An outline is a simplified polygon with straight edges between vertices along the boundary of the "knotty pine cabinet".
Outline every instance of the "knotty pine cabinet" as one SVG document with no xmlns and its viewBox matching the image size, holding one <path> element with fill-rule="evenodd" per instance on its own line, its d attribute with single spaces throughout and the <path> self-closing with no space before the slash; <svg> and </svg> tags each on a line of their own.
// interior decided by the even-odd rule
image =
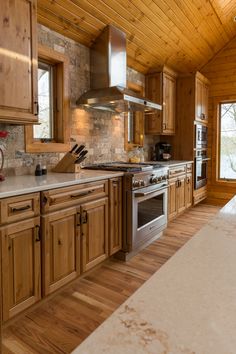
<svg viewBox="0 0 236 354">
<path fill-rule="evenodd" d="M 79 185 L 42 192 L 41 198 L 42 202 L 42 236 L 43 250 L 42 254 L 43 260 L 43 294 L 46 295 L 54 291 L 78 276 L 82 273 L 90 269 L 104 260 L 109 256 L 108 223 L 108 180 L 81 184 Z"/>
<path fill-rule="evenodd" d="M 2 271 L 2 319 L 6 321 L 35 303 L 43 297 L 52 293 L 77 277 L 83 272 L 87 271 L 121 249 L 122 245 L 122 177 L 112 178 L 113 179 L 86 183 L 68 187 L 44 191 L 40 193 L 33 193 L 15 197 L 0 199 L 0 224 Z M 40 203 L 41 205 L 41 218 L 40 215 Z"/>
<path fill-rule="evenodd" d="M 122 249 L 122 177 L 118 177 L 109 180 L 109 255 L 112 255 Z"/>
<path fill-rule="evenodd" d="M 0 61 L 1 65 L 0 76 L 0 82 L 5 84 L 0 84 L 0 122 L 4 122 L 18 124 L 25 124 L 34 123 L 38 121 L 37 115 L 38 111 L 37 82 L 37 41 L 36 0 L 3 0 L 1 3 L 0 23 L 1 21 L 1 42 Z"/>
<path fill-rule="evenodd" d="M 202 122 L 207 123 L 208 119 L 208 105 L 209 87 L 209 83 L 207 79 L 201 74 L 197 73 L 195 77 L 195 120 L 198 121 Z"/>
<path fill-rule="evenodd" d="M 173 219 L 181 213 L 187 208 L 192 205 L 192 173 L 189 172 L 192 170 L 192 163 L 187 165 L 177 166 L 169 169 L 169 176 L 168 199 L 168 219 L 169 221 Z"/>
<path fill-rule="evenodd" d="M 42 265 L 43 272 L 42 287 L 44 296 L 48 295 L 75 278 L 80 274 L 80 220 L 79 218 L 80 214 L 76 207 L 60 210 L 45 216 L 42 216 Z"/>
<path fill-rule="evenodd" d="M 171 135 L 175 134 L 175 122 L 176 100 L 176 79 L 177 75 L 174 71 L 164 66 L 161 72 L 146 75 L 146 96 L 150 99 L 162 105 L 162 110 L 156 113 L 152 114 L 146 114 L 145 119 L 145 134 L 160 135 L 158 134 L 167 135 Z"/>
<path fill-rule="evenodd" d="M 1 245 L 2 271 L 2 313 L 3 321 L 6 321 L 35 303 L 40 300 L 41 296 L 41 244 L 40 223 L 39 210 L 39 193 L 24 196 L 12 198 L 7 198 L 1 201 L 1 216 L 9 216 L 8 218 L 1 218 L 1 225 L 0 229 Z M 13 214 L 19 219 L 23 219 L 25 214 L 25 220 L 12 222 Z M 34 217 L 28 218 L 29 213 L 34 215 Z M 10 215 L 8 215 L 6 208 L 10 211 Z M 34 206 L 31 211 L 29 205 Z"/>
<path fill-rule="evenodd" d="M 101 199 L 82 204 L 81 209 L 81 236 L 82 242 L 81 247 L 82 269 L 83 272 L 87 271 L 96 265 L 108 258 L 108 198 L 106 197 Z"/>
</svg>

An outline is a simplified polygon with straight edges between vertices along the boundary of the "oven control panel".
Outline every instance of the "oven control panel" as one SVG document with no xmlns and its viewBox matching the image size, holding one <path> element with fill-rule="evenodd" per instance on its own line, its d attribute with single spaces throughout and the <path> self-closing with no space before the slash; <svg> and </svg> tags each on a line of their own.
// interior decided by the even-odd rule
<svg viewBox="0 0 236 354">
<path fill-rule="evenodd" d="M 138 174 L 138 173 L 133 176 L 132 184 L 132 188 L 135 189 L 141 188 L 144 187 L 151 185 L 159 184 L 168 180 L 168 169 L 156 169 L 150 173 L 142 174 Z"/>
</svg>

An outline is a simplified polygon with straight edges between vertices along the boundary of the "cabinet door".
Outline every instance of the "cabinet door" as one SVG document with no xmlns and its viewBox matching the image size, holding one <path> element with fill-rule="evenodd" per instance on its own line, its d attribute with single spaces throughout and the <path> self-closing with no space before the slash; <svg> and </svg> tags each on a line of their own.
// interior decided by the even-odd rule
<svg viewBox="0 0 236 354">
<path fill-rule="evenodd" d="M 192 185 L 192 174 L 188 174 L 186 177 L 185 184 L 185 202 L 186 208 L 190 207 L 192 204 L 192 192 L 193 194 Z"/>
<path fill-rule="evenodd" d="M 5 84 L 0 85 L 0 120 L 6 122 L 18 123 L 37 122 L 37 56 L 36 45 L 37 41 L 36 24 L 36 0 L 5 0 L 1 2 L 1 11 L 0 18 L 1 22 L 0 59 L 1 66 L 0 75 L 0 82 Z"/>
<path fill-rule="evenodd" d="M 198 79 L 196 79 L 195 88 L 195 120 L 201 121 L 203 117 L 202 116 L 202 99 L 203 83 Z"/>
<path fill-rule="evenodd" d="M 205 83 L 202 88 L 202 115 L 203 113 L 202 117 L 205 122 L 209 121 L 208 120 L 208 103 L 209 89 L 207 85 Z"/>
<path fill-rule="evenodd" d="M 177 215 L 177 179 L 171 179 L 173 180 L 169 180 L 168 197 L 168 220 L 170 220 L 176 217 Z"/>
<path fill-rule="evenodd" d="M 109 181 L 109 255 L 113 254 L 120 250 L 122 246 L 122 178 L 114 178 Z"/>
<path fill-rule="evenodd" d="M 146 90 L 146 97 L 147 97 L 151 100 L 160 104 L 162 104 L 163 97 L 162 86 L 163 81 L 162 74 L 163 73 L 155 73 L 146 76 L 146 82 L 145 80 Z M 152 114 L 146 114 L 145 117 L 145 133 L 148 134 L 161 134 L 162 132 L 162 111 L 157 111 L 156 113 Z"/>
<path fill-rule="evenodd" d="M 40 217 L 35 218 L 8 225 L 0 229 L 2 244 L 2 289 L 3 311 L 3 320 L 5 321 L 27 308 L 36 302 L 41 298 L 41 273 L 40 250 L 41 246 L 39 229 L 40 221 Z"/>
<path fill-rule="evenodd" d="M 80 274 L 80 247 L 79 243 L 80 221 L 80 214 L 76 208 L 70 208 L 53 213 L 42 217 L 43 243 L 42 262 L 43 260 L 43 294 L 46 295 L 54 291 L 69 282 Z"/>
<path fill-rule="evenodd" d="M 108 198 L 104 198 L 81 205 L 81 222 L 82 234 L 82 268 L 84 272 L 90 269 L 104 260 L 108 257 Z"/>
<path fill-rule="evenodd" d="M 177 196 L 177 212 L 179 213 L 185 210 L 186 209 L 185 200 L 185 176 L 182 176 L 178 178 Z"/>
<path fill-rule="evenodd" d="M 164 73 L 163 76 L 163 113 L 162 111 L 163 117 L 162 121 L 163 127 L 162 132 L 166 134 L 174 134 L 175 132 L 175 119 L 176 97 L 176 79 L 171 76 Z"/>
</svg>

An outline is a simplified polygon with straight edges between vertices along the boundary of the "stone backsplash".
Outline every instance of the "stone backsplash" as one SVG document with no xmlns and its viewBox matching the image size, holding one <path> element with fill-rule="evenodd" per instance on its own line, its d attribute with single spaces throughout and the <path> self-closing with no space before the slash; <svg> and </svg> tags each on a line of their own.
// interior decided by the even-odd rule
<svg viewBox="0 0 236 354">
<path fill-rule="evenodd" d="M 89 152 L 86 162 L 90 163 L 117 160 L 127 160 L 129 156 L 124 149 L 124 117 L 121 115 L 113 115 L 109 113 L 97 112 L 89 113 L 76 107 L 75 101 L 81 94 L 89 89 L 89 78 L 90 74 L 89 59 L 89 49 L 86 47 L 51 30 L 42 25 L 38 25 L 38 41 L 42 44 L 62 53 L 68 55 L 70 62 L 70 75 L 69 79 L 70 95 L 70 114 L 71 136 L 71 143 L 85 144 Z M 18 175 L 34 173 L 35 166 L 39 159 L 43 160 L 49 170 L 56 164 L 63 154 L 53 153 L 47 153 L 39 155 L 26 153 L 24 139 L 24 127 L 4 124 L 0 124 L 0 130 L 6 130 L 10 133 L 6 139 L 0 138 L 0 145 L 4 152 L 5 157 L 4 172 L 7 175 Z M 143 75 L 129 68 L 127 71 L 128 80 L 139 84 L 144 85 L 145 80 Z M 154 143 L 154 138 L 145 136 L 144 143 L 145 158 L 148 159 L 149 149 Z"/>
</svg>

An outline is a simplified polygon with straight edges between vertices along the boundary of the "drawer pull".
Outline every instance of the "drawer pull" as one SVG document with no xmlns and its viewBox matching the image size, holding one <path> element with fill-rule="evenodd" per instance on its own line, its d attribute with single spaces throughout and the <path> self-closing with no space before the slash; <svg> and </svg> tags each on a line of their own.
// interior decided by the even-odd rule
<svg viewBox="0 0 236 354">
<path fill-rule="evenodd" d="M 182 173 L 186 172 L 182 169 L 183 170 L 180 170 L 170 171 L 171 174 Z"/>
<path fill-rule="evenodd" d="M 77 194 L 71 195 L 72 200 L 74 198 L 76 198 L 88 195 L 94 192 L 96 190 L 92 189 L 94 190 L 85 191 Z"/>
<path fill-rule="evenodd" d="M 15 212 L 24 211 L 29 209 L 32 207 L 29 205 L 25 205 L 27 206 L 19 207 L 20 208 L 12 207 L 11 209 L 13 213 Z"/>
</svg>

